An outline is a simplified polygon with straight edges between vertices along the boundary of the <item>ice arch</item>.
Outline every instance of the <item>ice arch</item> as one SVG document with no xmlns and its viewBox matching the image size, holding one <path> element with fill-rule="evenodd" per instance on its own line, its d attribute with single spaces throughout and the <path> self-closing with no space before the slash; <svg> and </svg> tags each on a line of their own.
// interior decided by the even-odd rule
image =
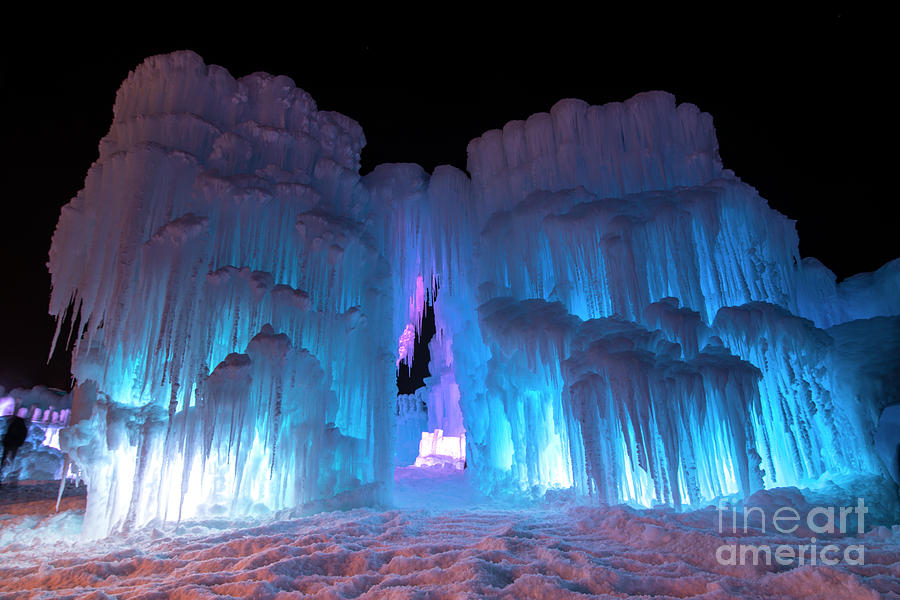
<svg viewBox="0 0 900 600">
<path fill-rule="evenodd" d="M 77 386 L 72 421 L 61 442 L 85 474 L 90 489 L 87 519 L 92 535 L 193 514 L 244 514 L 300 505 L 313 508 L 385 501 L 390 483 L 397 406 L 392 381 L 404 335 L 420 322 L 422 286 L 440 286 L 434 310 L 440 333 L 431 395 L 456 394 L 470 468 L 481 486 L 529 495 L 561 486 L 598 501 L 684 505 L 767 486 L 809 484 L 828 472 L 884 473 L 872 442 L 879 415 L 897 400 L 880 394 L 890 365 L 862 364 L 859 354 L 887 352 L 897 343 L 899 261 L 839 285 L 820 263 L 799 260 L 794 225 L 720 164 L 711 116 L 660 91 L 597 107 L 572 99 L 470 142 L 467 174 L 446 165 L 428 174 L 415 164 L 383 165 L 362 178 L 358 172 L 363 130 L 348 117 L 322 110 L 288 78 L 256 74 L 237 80 L 189 51 L 149 58 L 129 75 L 117 94 L 113 122 L 81 192 L 63 209 L 50 252 L 53 291 L 49 309 L 61 325 L 68 309 L 82 314 L 72 365 Z M 878 336 L 846 323 L 881 315 Z"/>
</svg>

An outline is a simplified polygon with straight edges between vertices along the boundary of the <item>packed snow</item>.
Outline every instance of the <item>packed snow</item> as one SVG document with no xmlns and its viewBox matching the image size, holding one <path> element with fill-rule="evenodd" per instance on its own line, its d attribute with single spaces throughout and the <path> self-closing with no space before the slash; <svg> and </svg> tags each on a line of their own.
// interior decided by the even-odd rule
<svg viewBox="0 0 900 600">
<path fill-rule="evenodd" d="M 0 489 L 0 596 L 11 598 L 204 598 L 215 597 L 367 599 L 462 598 L 558 599 L 567 598 L 693 598 L 716 599 L 769 598 L 814 600 L 900 598 L 900 527 L 874 526 L 866 533 L 819 537 L 821 547 L 833 541 L 835 548 L 825 558 L 841 557 L 847 547 L 864 547 L 864 564 L 812 565 L 795 558 L 785 563 L 721 564 L 716 555 L 728 557 L 719 547 L 738 544 L 795 547 L 810 543 L 810 532 L 805 527 L 792 534 L 774 534 L 754 520 L 745 533 L 740 521 L 736 533 L 730 531 L 731 513 L 710 507 L 683 513 L 666 508 L 648 509 L 579 506 L 563 500 L 528 506 L 481 496 L 458 470 L 450 474 L 411 467 L 399 476 L 395 509 L 366 508 L 301 516 L 288 512 L 254 520 L 204 519 L 155 526 L 90 542 L 80 541 L 76 535 L 84 517 L 84 496 L 67 497 L 61 513 L 53 513 L 52 503 L 23 497 L 31 484 L 20 484 L 16 490 Z M 753 497 L 751 504 L 769 509 L 785 502 L 805 512 L 808 504 L 796 489 L 783 489 Z M 718 531 L 724 514 L 724 534 Z"/>
</svg>

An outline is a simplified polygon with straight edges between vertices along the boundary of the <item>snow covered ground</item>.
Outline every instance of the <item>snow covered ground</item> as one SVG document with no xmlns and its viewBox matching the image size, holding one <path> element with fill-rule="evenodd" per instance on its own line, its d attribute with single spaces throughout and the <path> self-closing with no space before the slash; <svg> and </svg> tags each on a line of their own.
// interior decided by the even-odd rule
<svg viewBox="0 0 900 600">
<path fill-rule="evenodd" d="M 177 527 L 150 528 L 93 542 L 73 541 L 83 518 L 84 490 L 69 490 L 59 514 L 54 512 L 55 483 L 27 482 L 0 488 L 0 598 L 200 598 L 223 597 L 282 598 L 545 598 L 560 600 L 567 598 L 756 598 L 851 599 L 900 598 L 900 527 L 877 527 L 863 536 L 841 536 L 833 542 L 840 547 L 865 545 L 865 565 L 722 566 L 716 559 L 717 548 L 724 544 L 809 544 L 809 532 L 801 528 L 792 535 L 761 534 L 757 526 L 736 535 L 718 533 L 718 513 L 714 507 L 691 512 L 577 506 L 563 502 L 520 507 L 498 498 L 482 498 L 467 485 L 465 472 L 437 473 L 409 468 L 398 471 L 395 508 L 384 510 L 366 509 L 241 521 L 207 520 L 186 522 Z M 784 491 L 764 496 L 771 505 L 800 497 Z"/>
</svg>

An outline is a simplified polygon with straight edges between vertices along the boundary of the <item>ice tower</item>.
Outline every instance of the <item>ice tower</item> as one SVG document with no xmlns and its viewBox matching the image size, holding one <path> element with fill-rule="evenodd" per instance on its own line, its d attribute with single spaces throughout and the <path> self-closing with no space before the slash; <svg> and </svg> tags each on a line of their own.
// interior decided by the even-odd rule
<svg viewBox="0 0 900 600">
<path fill-rule="evenodd" d="M 769 486 L 808 484 L 842 471 L 884 478 L 891 445 L 876 451 L 879 421 L 885 408 L 896 404 L 900 261 L 839 284 L 822 264 L 798 256 L 795 226 L 721 165 L 711 116 L 658 91 L 600 107 L 565 99 L 546 112 L 484 134 L 468 146 L 468 174 L 446 165 L 429 174 L 416 165 L 383 165 L 360 177 L 361 128 L 344 115 L 317 110 L 314 101 L 287 78 L 256 74 L 237 80 L 189 51 L 146 59 L 118 91 L 112 125 L 79 195 L 63 209 L 50 253 L 53 292 L 49 309 L 61 325 L 67 310 L 80 313 L 72 370 L 77 382 L 72 426 L 60 440 L 89 483 L 87 528 L 94 534 L 200 514 L 244 514 L 297 506 L 337 506 L 385 501 L 396 456 L 408 457 L 423 429 L 465 438 L 465 457 L 474 481 L 484 489 L 536 495 L 560 487 L 596 501 L 686 505 Z M 435 313 L 431 374 L 419 403 L 396 398 L 395 369 L 409 355 L 428 300 Z"/>
<path fill-rule="evenodd" d="M 315 102 L 287 78 L 256 74 L 236 82 L 223 68 L 205 65 L 193 52 L 150 58 L 126 79 L 117 95 L 113 123 L 80 194 L 63 209 L 49 258 L 53 281 L 52 314 L 62 315 L 70 304 L 83 316 L 72 363 L 85 419 L 70 430 L 64 442 L 73 459 L 83 467 L 91 493 L 85 526 L 102 530 L 194 515 L 198 510 L 241 513 L 327 500 L 345 494 L 363 494 L 367 501 L 377 501 L 390 474 L 390 414 L 393 398 L 392 304 L 390 266 L 372 229 L 371 206 L 358 174 L 362 129 L 346 116 L 316 110 Z"/>
</svg>

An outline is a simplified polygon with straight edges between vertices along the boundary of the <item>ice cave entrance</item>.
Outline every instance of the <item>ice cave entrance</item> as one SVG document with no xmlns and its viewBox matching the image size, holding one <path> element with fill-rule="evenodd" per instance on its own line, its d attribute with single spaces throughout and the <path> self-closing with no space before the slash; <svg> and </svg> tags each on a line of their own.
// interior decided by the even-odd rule
<svg viewBox="0 0 900 600">
<path fill-rule="evenodd" d="M 397 394 L 395 441 L 395 468 L 425 468 L 450 473 L 463 470 L 467 467 L 466 450 L 466 434 L 459 402 L 459 392 L 452 370 L 446 370 L 441 375 L 425 377 L 426 384 L 411 394 Z"/>
<path fill-rule="evenodd" d="M 414 394 L 398 394 L 395 439 L 394 504 L 403 508 L 438 507 L 455 508 L 481 503 L 482 499 L 468 476 L 466 450 L 466 435 L 459 406 L 459 391 L 452 377 L 452 370 L 444 370 L 443 376 L 429 375 L 426 385 L 415 390 Z"/>
<path fill-rule="evenodd" d="M 442 324 L 436 322 L 435 305 L 437 286 L 426 292 L 423 278 L 418 276 L 415 296 L 410 299 L 410 322 L 400 337 L 397 365 L 398 394 L 396 411 L 395 450 L 395 468 L 424 468 L 450 473 L 466 469 L 466 435 L 460 403 L 460 395 L 454 372 L 452 352 Z"/>
</svg>

